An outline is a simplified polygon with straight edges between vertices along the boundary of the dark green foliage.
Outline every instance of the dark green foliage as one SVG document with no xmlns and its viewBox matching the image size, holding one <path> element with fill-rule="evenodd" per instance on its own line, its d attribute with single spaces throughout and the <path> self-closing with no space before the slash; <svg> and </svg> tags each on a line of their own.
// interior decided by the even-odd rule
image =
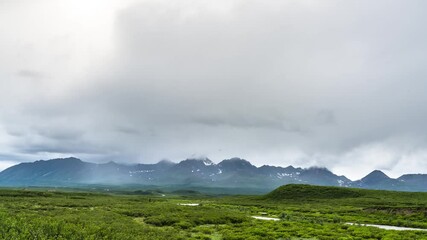
<svg viewBox="0 0 427 240">
<path fill-rule="evenodd" d="M 163 193 L 163 191 L 157 190 L 136 190 L 132 192 L 127 193 L 129 192 L 124 192 L 124 194 L 137 195 L 158 195 Z"/>
<path fill-rule="evenodd" d="M 358 189 L 353 189 L 336 187 L 318 186 L 298 184 L 288 184 L 290 185 L 285 185 L 278 188 L 266 195 L 267 198 L 279 200 L 280 199 L 293 199 L 297 200 L 316 199 L 320 198 L 321 199 L 351 198 L 359 197 L 363 195 L 362 191 Z"/>
<path fill-rule="evenodd" d="M 193 190 L 177 190 L 172 192 L 173 194 L 182 195 L 200 195 L 201 193 L 197 191 Z"/>
</svg>

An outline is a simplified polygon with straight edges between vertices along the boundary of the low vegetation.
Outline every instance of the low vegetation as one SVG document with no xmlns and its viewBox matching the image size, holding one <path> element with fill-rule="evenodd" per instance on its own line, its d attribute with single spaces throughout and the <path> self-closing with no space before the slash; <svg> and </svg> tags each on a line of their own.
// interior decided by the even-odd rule
<svg viewBox="0 0 427 240">
<path fill-rule="evenodd" d="M 301 185 L 295 184 L 288 184 L 290 185 L 285 185 L 278 188 L 266 195 L 266 198 L 279 200 L 286 199 L 296 199 L 300 200 L 309 199 L 326 199 L 349 198 L 356 198 L 364 195 L 365 191 L 364 190 L 347 188 L 342 188 L 326 186 Z"/>
<path fill-rule="evenodd" d="M 81 192 L 54 191 L 49 189 L 25 190 L 14 190 L 6 189 L 0 190 L 0 239 L 7 239 L 299 239 L 303 238 L 322 239 L 427 239 L 427 231 L 397 231 L 345 224 L 349 223 L 365 223 L 422 228 L 427 228 L 427 193 L 410 193 L 296 185 L 280 187 L 266 196 L 209 196 L 193 191 L 178 191 L 171 193 L 160 191 L 140 191 L 135 189 L 128 194 L 113 194 Z M 268 221 L 255 219 L 251 216 L 262 216 L 281 219 L 279 221 Z M 190 205 L 196 202 L 200 205 Z"/>
</svg>

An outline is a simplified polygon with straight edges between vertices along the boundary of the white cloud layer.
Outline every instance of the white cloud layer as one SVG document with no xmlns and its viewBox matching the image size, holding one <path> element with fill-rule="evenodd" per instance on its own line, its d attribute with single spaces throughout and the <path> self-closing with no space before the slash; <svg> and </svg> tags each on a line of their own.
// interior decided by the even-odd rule
<svg viewBox="0 0 427 240">
<path fill-rule="evenodd" d="M 243 157 L 256 164 L 311 166 L 325 166 L 354 180 L 375 169 L 380 169 L 395 177 L 402 173 L 427 172 L 426 119 L 427 62 L 425 1 L 390 1 L 288 0 L 284 1 L 238 0 L 201 1 L 181 0 L 176 1 L 60 0 L 7 0 L 0 2 L 0 126 L 0 152 L 2 160 L 13 162 L 72 155 L 91 161 L 154 162 L 164 158 L 179 160 L 193 156 L 207 156 L 216 161 L 235 156 Z"/>
</svg>

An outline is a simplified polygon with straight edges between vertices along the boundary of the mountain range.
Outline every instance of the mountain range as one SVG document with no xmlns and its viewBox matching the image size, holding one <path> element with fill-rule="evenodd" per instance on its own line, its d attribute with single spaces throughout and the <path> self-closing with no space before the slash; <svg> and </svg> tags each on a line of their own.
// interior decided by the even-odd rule
<svg viewBox="0 0 427 240">
<path fill-rule="evenodd" d="M 377 169 L 360 180 L 352 181 L 344 176 L 338 176 L 325 168 L 313 167 L 309 168 L 281 167 L 264 165 L 260 167 L 256 167 L 246 160 L 238 158 L 227 159 L 216 164 L 208 159 L 187 159 L 177 163 L 166 161 L 161 161 L 155 164 L 140 164 L 128 165 L 111 162 L 100 164 L 85 162 L 76 158 L 60 158 L 62 159 L 42 160 L 33 162 L 21 163 L 6 169 L 0 173 L 0 186 L 11 186 L 15 187 L 34 186 L 67 187 L 96 184 L 111 185 L 119 185 L 134 184 L 142 186 L 167 186 L 176 185 L 189 187 L 232 188 L 256 189 L 260 192 L 267 192 L 279 186 L 292 183 L 331 186 L 389 190 L 412 191 L 427 191 L 427 174 L 407 174 L 395 179 L 389 177 Z"/>
</svg>

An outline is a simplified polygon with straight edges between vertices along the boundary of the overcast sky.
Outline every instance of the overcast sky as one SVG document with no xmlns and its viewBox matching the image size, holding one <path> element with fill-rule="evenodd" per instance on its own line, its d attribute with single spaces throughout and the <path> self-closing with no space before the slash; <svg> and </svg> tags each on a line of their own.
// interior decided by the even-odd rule
<svg viewBox="0 0 427 240">
<path fill-rule="evenodd" d="M 427 0 L 324 0 L 145 0 L 0 0 L 0 169 L 18 162 L 72 156 L 94 162 L 152 163 L 164 159 L 177 161 L 192 157 L 208 157 L 216 162 L 233 157 L 245 158 L 258 166 L 263 164 L 285 166 L 322 166 L 356 180 L 377 168 L 395 178 L 405 173 L 427 173 L 427 10 Z"/>
</svg>

